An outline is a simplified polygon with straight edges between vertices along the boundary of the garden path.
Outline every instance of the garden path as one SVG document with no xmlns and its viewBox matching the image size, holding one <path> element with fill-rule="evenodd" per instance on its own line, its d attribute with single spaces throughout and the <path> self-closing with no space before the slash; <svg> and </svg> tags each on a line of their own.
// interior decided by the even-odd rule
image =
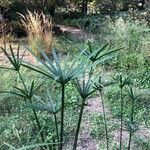
<svg viewBox="0 0 150 150">
<path fill-rule="evenodd" d="M 91 133 L 93 126 L 92 122 L 89 121 L 93 119 L 91 118 L 94 114 L 95 117 L 101 115 L 103 116 L 103 112 L 102 101 L 100 97 L 94 97 L 96 98 L 91 98 L 87 101 L 88 103 L 84 111 L 83 119 L 82 123 L 83 123 L 81 128 L 80 133 L 79 139 L 78 146 L 77 150 L 104 150 L 105 148 L 100 149 L 100 146 L 106 146 L 105 139 L 105 137 L 100 140 L 96 140 L 92 137 Z M 107 118 L 108 130 L 110 130 L 108 134 L 109 134 L 110 141 L 109 144 L 110 149 L 113 149 L 113 147 L 115 144 L 119 145 L 120 133 L 120 120 L 113 117 L 111 112 L 108 107 L 104 104 L 105 106 L 105 110 Z M 146 140 L 150 139 L 150 128 L 148 128 L 140 126 L 138 131 L 133 135 L 138 138 L 140 138 L 139 137 L 144 140 Z M 123 128 L 122 139 L 124 144 L 128 144 L 129 135 L 128 130 L 127 132 L 123 126 Z M 134 144 L 135 143 L 132 143 L 132 147 Z M 99 132 L 99 131 L 100 130 L 96 131 Z"/>
<path fill-rule="evenodd" d="M 87 32 L 82 29 L 76 27 L 61 25 L 59 25 L 59 26 L 63 32 L 67 32 L 70 33 L 75 37 L 81 40 L 92 39 L 94 39 L 95 35 Z"/>
<path fill-rule="evenodd" d="M 25 51 L 25 50 L 22 46 L 20 49 L 20 58 L 21 58 L 23 54 L 23 60 L 29 63 L 31 63 L 35 64 L 36 62 L 35 58 L 27 51 Z M 9 62 L 9 61 L 1 50 L 0 48 L 0 66 L 6 66 L 10 65 Z M 11 45 L 14 50 L 16 50 L 18 48 L 18 44 L 16 43 L 12 43 L 12 45 Z M 9 49 L 9 43 L 8 43 L 6 45 Z M 18 54 L 16 53 L 18 52 L 14 51 L 15 54 Z M 10 54 L 10 51 L 7 52 Z M 4 47 L 1 45 L 0 45 L 0 46 Z"/>
</svg>

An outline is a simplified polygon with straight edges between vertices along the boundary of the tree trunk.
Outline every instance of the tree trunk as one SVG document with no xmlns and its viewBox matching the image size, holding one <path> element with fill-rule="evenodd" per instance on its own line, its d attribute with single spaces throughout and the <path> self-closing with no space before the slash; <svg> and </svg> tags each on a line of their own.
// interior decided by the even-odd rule
<svg viewBox="0 0 150 150">
<path fill-rule="evenodd" d="M 48 11 L 52 18 L 53 16 L 54 18 L 55 12 L 55 6 L 53 5 L 49 7 L 48 10 Z"/>
<path fill-rule="evenodd" d="M 82 3 L 82 12 L 83 14 L 87 14 L 87 10 L 88 0 L 83 0 Z"/>
<path fill-rule="evenodd" d="M 116 0 L 112 0 L 112 10 L 115 11 L 116 9 Z"/>
</svg>

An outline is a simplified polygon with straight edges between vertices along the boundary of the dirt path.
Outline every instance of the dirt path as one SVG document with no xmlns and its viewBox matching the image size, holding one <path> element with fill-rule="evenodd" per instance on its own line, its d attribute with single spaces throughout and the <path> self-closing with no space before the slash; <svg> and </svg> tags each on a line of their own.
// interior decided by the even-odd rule
<svg viewBox="0 0 150 150">
<path fill-rule="evenodd" d="M 102 101 L 100 97 L 95 97 L 97 98 L 92 98 L 87 101 L 88 102 L 88 106 L 85 107 L 83 119 L 83 123 L 80 131 L 80 135 L 79 139 L 78 146 L 77 150 L 106 150 L 104 149 L 99 147 L 99 144 L 101 147 L 101 142 L 99 139 L 98 141 L 94 139 L 93 138 L 91 135 L 92 126 L 92 122 L 89 121 L 91 120 L 90 116 L 94 114 L 98 116 L 101 115 L 103 116 L 103 112 Z M 112 115 L 111 112 L 107 106 L 105 104 L 105 110 L 107 118 L 107 122 L 108 126 L 116 125 L 118 126 L 114 129 L 113 129 L 108 133 L 111 138 L 110 137 L 109 143 L 110 149 L 113 149 L 114 144 L 119 144 L 120 134 L 120 121 L 119 119 L 115 119 Z M 146 140 L 150 139 L 150 130 L 149 128 L 139 127 L 139 130 L 133 135 L 138 138 L 139 137 L 144 140 Z M 123 129 L 122 138 L 124 144 L 126 143 L 127 145 L 129 138 L 129 132 Z M 102 142 L 106 147 L 105 142 L 105 136 L 103 141 L 102 139 Z M 134 143 L 132 143 L 132 146 L 134 146 Z"/>
<path fill-rule="evenodd" d="M 35 58 L 27 51 L 25 51 L 25 48 L 21 46 L 20 47 L 20 53 L 19 51 L 20 55 L 20 59 L 23 55 L 23 60 L 29 63 L 35 64 L 36 62 Z M 6 66 L 10 65 L 9 62 L 8 58 L 4 55 L 3 51 L 0 49 L 0 66 Z M 16 53 L 18 52 L 14 51 L 18 49 L 18 44 L 14 43 L 11 45 L 13 49 L 15 54 L 18 54 Z M 9 43 L 6 44 L 8 49 L 9 49 Z M 7 52 L 11 55 L 10 51 Z"/>
<path fill-rule="evenodd" d="M 85 117 L 83 117 L 83 121 L 84 123 L 82 127 L 79 139 L 79 143 L 78 150 L 98 150 L 98 143 L 93 138 L 91 135 L 92 124 L 91 124 L 90 120 L 91 120 L 90 118 L 91 114 L 95 114 L 94 113 L 98 114 L 102 114 L 102 106 L 101 101 L 99 97 L 95 98 L 93 98 L 88 100 L 87 103 L 88 101 L 88 106 L 85 107 L 84 113 Z"/>
<path fill-rule="evenodd" d="M 85 30 L 80 29 L 76 27 L 72 27 L 61 25 L 59 25 L 59 26 L 63 32 L 67 32 L 70 33 L 75 37 L 82 40 L 90 39 L 94 39 L 95 37 L 95 35 L 84 31 Z"/>
</svg>

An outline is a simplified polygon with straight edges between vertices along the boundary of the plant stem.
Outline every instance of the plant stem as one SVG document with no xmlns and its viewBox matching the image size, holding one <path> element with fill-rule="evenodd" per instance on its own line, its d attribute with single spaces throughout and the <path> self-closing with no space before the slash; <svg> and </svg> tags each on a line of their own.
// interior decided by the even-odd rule
<svg viewBox="0 0 150 150">
<path fill-rule="evenodd" d="M 130 132 L 129 138 L 128 149 L 129 150 L 130 150 L 132 137 L 132 133 Z"/>
<path fill-rule="evenodd" d="M 38 127 L 39 132 L 40 130 L 40 134 L 43 144 L 45 142 L 44 135 L 42 131 L 41 130 L 41 126 L 37 115 L 36 111 L 32 109 L 33 111 L 34 116 Z M 27 93 L 28 93 L 28 91 L 24 81 L 20 72 L 19 70 L 18 72 L 20 79 L 21 80 L 24 87 Z M 32 104 L 32 98 L 29 98 L 30 103 Z M 41 149 L 43 149 L 42 146 Z"/>
<path fill-rule="evenodd" d="M 42 132 L 41 131 L 41 126 L 39 120 L 37 116 L 37 114 L 35 110 L 33 110 L 33 111 L 37 125 L 38 125 L 38 129 L 39 129 L 42 141 L 43 142 L 45 142 L 44 136 Z"/>
<path fill-rule="evenodd" d="M 120 95 L 121 97 L 121 104 L 120 108 L 121 110 L 121 114 L 120 127 L 120 150 L 122 149 L 122 136 L 123 122 L 123 88 L 121 87 Z"/>
<path fill-rule="evenodd" d="M 28 92 L 27 88 L 21 74 L 20 71 L 17 71 L 19 75 L 20 79 L 22 82 L 24 89 L 25 87 L 26 92 Z"/>
<path fill-rule="evenodd" d="M 54 114 L 55 125 L 56 131 L 57 141 L 59 144 L 59 138 L 58 127 L 57 118 L 56 114 Z"/>
<path fill-rule="evenodd" d="M 52 150 L 56 150 L 56 144 L 54 144 Z M 55 143 L 55 137 L 53 137 L 52 140 L 53 143 Z"/>
<path fill-rule="evenodd" d="M 63 134 L 64 130 L 64 106 L 65 92 L 65 84 L 62 84 L 62 94 L 61 101 L 62 105 L 61 112 L 61 125 L 60 138 L 60 145 L 59 150 L 62 150 L 63 146 L 63 136 L 64 132 Z"/>
<path fill-rule="evenodd" d="M 94 71 L 93 67 L 91 67 L 89 75 L 89 79 L 93 74 L 93 70 Z"/>
<path fill-rule="evenodd" d="M 51 145 L 48 145 L 49 150 L 53 150 Z M 45 149 L 46 149 L 46 148 L 45 147 Z"/>
<path fill-rule="evenodd" d="M 108 133 L 107 124 L 106 113 L 105 109 L 103 95 L 101 90 L 100 93 L 102 102 L 103 114 L 104 121 L 105 129 L 106 140 L 107 150 L 109 150 L 109 140 Z"/>
<path fill-rule="evenodd" d="M 38 127 L 38 129 L 40 133 L 41 138 L 43 143 L 45 142 L 44 135 L 42 131 L 41 132 L 41 127 L 40 122 L 37 115 L 36 111 L 32 109 L 33 111 L 34 116 Z M 30 98 L 29 100 L 32 105 L 32 99 Z M 46 146 L 45 145 L 45 147 L 46 147 Z M 43 148 L 42 147 L 42 149 L 43 149 Z"/>
<path fill-rule="evenodd" d="M 131 117 L 130 121 L 133 126 L 134 123 L 134 111 L 135 99 L 133 94 L 133 90 L 131 86 L 130 85 L 130 90 L 132 103 L 131 113 Z M 129 141 L 128 146 L 128 150 L 130 150 L 131 144 L 131 142 L 133 133 L 130 129 Z"/>
<path fill-rule="evenodd" d="M 81 109 L 80 110 L 78 122 L 76 130 L 75 137 L 74 141 L 73 150 L 76 150 L 77 146 L 78 137 L 80 129 L 82 118 L 84 108 L 85 104 L 85 102 L 86 98 L 85 97 L 82 101 Z"/>
</svg>

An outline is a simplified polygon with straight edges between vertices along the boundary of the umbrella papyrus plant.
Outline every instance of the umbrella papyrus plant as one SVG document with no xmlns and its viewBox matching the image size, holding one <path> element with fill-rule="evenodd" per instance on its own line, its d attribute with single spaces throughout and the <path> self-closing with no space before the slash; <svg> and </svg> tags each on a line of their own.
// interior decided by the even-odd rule
<svg viewBox="0 0 150 150">
<path fill-rule="evenodd" d="M 76 150 L 77 146 L 77 144 L 79 133 L 82 120 L 83 113 L 85 105 L 85 103 L 87 99 L 91 94 L 95 92 L 95 89 L 93 89 L 93 86 L 95 82 L 96 82 L 99 75 L 99 74 L 96 76 L 91 76 L 90 73 L 90 71 L 87 77 L 87 74 L 84 74 L 82 79 L 75 79 L 74 83 L 82 99 L 81 102 L 81 106 L 80 110 L 79 115 L 77 126 L 75 134 L 75 137 L 73 146 L 73 150 Z"/>
<path fill-rule="evenodd" d="M 36 111 L 46 112 L 52 116 L 53 118 L 53 122 L 55 126 L 54 140 L 55 138 L 57 141 L 58 142 L 54 145 L 51 146 L 55 149 L 56 149 L 56 146 L 58 148 L 59 143 L 60 145 L 59 140 L 59 135 L 58 124 L 57 115 L 61 109 L 60 100 L 59 102 L 60 97 L 55 98 L 51 96 L 50 92 L 48 91 L 50 90 L 47 90 L 46 97 L 46 102 L 42 100 L 42 97 L 36 96 L 34 96 L 34 99 L 37 101 L 31 104 L 28 104 L 28 108 L 29 107 Z"/>
<path fill-rule="evenodd" d="M 23 86 L 22 88 L 14 86 L 13 85 L 14 91 L 1 91 L 1 93 L 6 93 L 15 95 L 20 97 L 24 99 L 25 100 L 29 100 L 30 103 L 32 103 L 32 98 L 34 94 L 41 86 L 41 84 L 39 85 L 35 85 L 34 81 L 30 83 L 32 84 L 28 87 L 27 86 L 25 83 L 25 82 L 21 74 L 20 69 L 22 64 L 23 58 L 25 51 L 24 52 L 22 56 L 20 56 L 20 46 L 18 46 L 16 54 L 15 55 L 15 50 L 13 49 L 11 45 L 10 46 L 10 54 L 9 54 L 7 49 L 5 47 L 5 49 L 1 47 L 1 48 L 5 55 L 8 59 L 11 65 L 10 67 L 0 67 L 0 68 L 9 70 L 13 70 L 17 72 L 21 81 L 21 82 Z M 41 127 L 37 114 L 35 110 L 33 110 L 33 111 L 36 121 L 39 131 L 41 131 Z M 45 141 L 44 138 L 44 136 L 42 132 L 40 132 L 41 138 L 43 143 Z"/>
<path fill-rule="evenodd" d="M 29 50 L 42 65 L 42 69 L 38 66 L 31 64 L 26 63 L 22 63 L 22 66 L 26 67 L 30 69 L 46 76 L 53 80 L 54 80 L 61 85 L 61 120 L 60 139 L 60 150 L 61 150 L 63 146 L 64 126 L 64 114 L 65 106 L 64 108 L 65 102 L 65 89 L 66 85 L 69 81 L 73 80 L 78 77 L 82 75 L 81 74 L 92 67 L 93 67 L 100 63 L 97 60 L 95 63 L 91 64 L 90 61 L 90 57 L 95 54 L 91 54 L 88 59 L 86 57 L 86 60 L 83 56 L 84 51 L 82 52 L 71 61 L 73 62 L 70 62 L 69 58 L 65 58 L 67 59 L 62 63 L 61 59 L 60 59 L 53 48 L 52 52 L 53 56 L 53 60 L 50 59 L 46 54 L 41 47 L 40 45 L 39 47 L 39 51 L 42 56 L 43 56 L 44 60 L 44 61 L 42 60 L 33 53 L 32 52 L 32 51 L 29 47 L 25 47 Z"/>
</svg>

